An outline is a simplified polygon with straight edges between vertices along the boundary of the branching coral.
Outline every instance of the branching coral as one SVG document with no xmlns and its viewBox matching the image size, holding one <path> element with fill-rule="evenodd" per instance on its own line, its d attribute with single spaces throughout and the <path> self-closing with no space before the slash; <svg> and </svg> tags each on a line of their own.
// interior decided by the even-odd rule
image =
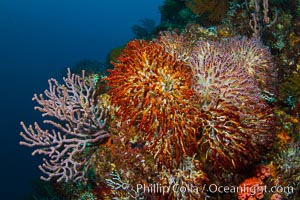
<svg viewBox="0 0 300 200">
<path fill-rule="evenodd" d="M 87 148 L 99 143 L 110 136 L 106 129 L 106 119 L 107 121 L 106 109 L 97 105 L 92 77 L 86 78 L 84 72 L 80 76 L 73 74 L 68 69 L 68 75 L 64 80 L 65 84 L 59 84 L 57 80 L 53 79 L 49 80 L 49 90 L 45 90 L 45 97 L 42 93 L 39 96 L 35 94 L 33 99 L 40 105 L 34 108 L 41 112 L 43 117 L 52 117 L 57 119 L 52 119 L 44 120 L 44 124 L 49 124 L 53 127 L 52 131 L 44 130 L 37 123 L 33 126 L 26 127 L 22 121 L 21 124 L 24 131 L 20 134 L 24 140 L 19 144 L 31 147 L 38 147 L 33 151 L 32 155 L 39 154 L 43 154 L 49 157 L 49 159 L 44 159 L 44 164 L 39 166 L 40 170 L 48 176 L 40 178 L 44 180 L 49 180 L 53 178 L 58 181 L 70 181 L 85 180 L 84 176 L 89 166 L 89 157 L 86 151 Z"/>
<path fill-rule="evenodd" d="M 179 164 L 181 155 L 190 155 L 195 152 L 197 130 L 194 128 L 197 121 L 196 109 L 193 103 L 193 93 L 190 88 L 192 79 L 191 70 L 184 62 L 176 60 L 174 57 L 167 53 L 162 46 L 152 42 L 148 43 L 141 41 L 136 40 L 129 42 L 123 53 L 119 58 L 120 63 L 112 63 L 115 67 L 111 72 L 107 79 L 110 90 L 111 101 L 115 106 L 119 107 L 117 113 L 121 118 L 122 124 L 129 127 L 134 126 L 138 127 L 142 133 L 138 134 L 141 139 L 146 142 L 146 148 L 153 153 L 155 158 L 158 158 L 158 162 L 168 163 L 171 167 L 176 158 L 176 164 Z"/>
</svg>

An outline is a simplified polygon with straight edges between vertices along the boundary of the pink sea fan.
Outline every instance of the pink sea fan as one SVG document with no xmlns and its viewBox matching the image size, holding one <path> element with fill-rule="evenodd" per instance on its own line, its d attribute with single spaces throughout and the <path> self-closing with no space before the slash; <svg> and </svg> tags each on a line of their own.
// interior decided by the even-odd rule
<svg viewBox="0 0 300 200">
<path fill-rule="evenodd" d="M 267 72 L 274 70 L 269 58 L 263 58 L 266 56 L 271 56 L 265 48 L 262 54 L 257 55 L 257 49 L 250 45 L 259 46 L 254 39 L 236 37 L 231 39 L 223 41 L 199 41 L 194 48 L 191 54 L 189 63 L 193 71 L 193 89 L 196 95 L 203 114 L 199 119 L 203 123 L 200 129 L 202 136 L 199 142 L 199 147 L 205 154 L 208 161 L 214 162 L 215 167 L 230 168 L 237 168 L 247 165 L 252 161 L 261 158 L 261 152 L 271 144 L 271 132 L 273 124 L 273 116 L 271 107 L 261 98 L 261 81 L 266 82 Z M 259 65 L 257 56 L 261 58 L 263 66 Z M 253 57 L 251 53 L 244 53 L 248 50 L 249 51 L 255 49 Z M 244 45 L 242 48 L 236 44 Z"/>
<path fill-rule="evenodd" d="M 38 148 L 33 151 L 32 155 L 39 154 L 45 155 L 48 159 L 44 158 L 44 163 L 38 167 L 45 175 L 40 178 L 47 181 L 54 178 L 57 182 L 64 181 L 66 182 L 71 181 L 85 180 L 85 174 L 89 168 L 90 163 L 87 148 L 91 150 L 93 145 L 97 144 L 110 136 L 106 129 L 107 113 L 106 109 L 98 104 L 96 100 L 94 85 L 91 77 L 85 77 L 84 70 L 81 76 L 72 74 L 68 68 L 68 75 L 64 80 L 64 84 L 59 84 L 57 80 L 53 79 L 49 80 L 49 89 L 39 96 L 35 94 L 33 98 L 39 105 L 34 108 L 41 112 L 43 117 L 50 117 L 42 123 L 51 125 L 53 129 L 49 131 L 41 128 L 36 122 L 28 127 L 21 121 L 21 125 L 24 131 L 20 134 L 24 140 L 19 143 L 22 145 Z"/>
<path fill-rule="evenodd" d="M 277 74 L 276 70 L 272 61 L 272 57 L 268 47 L 263 44 L 259 39 L 254 37 L 250 39 L 246 37 L 235 37 L 227 40 L 225 44 L 226 46 L 226 50 L 229 54 L 233 55 L 233 58 L 241 67 L 246 69 L 248 74 L 255 80 L 261 90 L 264 90 L 275 93 L 275 86 Z"/>
<path fill-rule="evenodd" d="M 256 84 L 254 79 L 248 73 L 246 67 L 241 65 L 232 53 L 228 51 L 228 43 L 222 41 L 218 42 L 208 41 L 199 41 L 195 47 L 191 55 L 190 64 L 194 74 L 193 81 L 193 90 L 200 96 L 201 104 L 203 109 L 218 108 L 225 104 L 229 104 L 239 108 L 243 107 L 245 103 L 249 103 L 251 100 L 251 106 L 260 102 L 260 97 L 259 95 L 260 91 Z"/>
<path fill-rule="evenodd" d="M 178 60 L 186 62 L 190 59 L 190 53 L 192 52 L 195 41 L 187 39 L 185 35 L 183 34 L 178 34 L 175 32 L 170 32 L 164 31 L 166 32 L 161 32 L 158 40 L 155 41 L 159 44 L 159 45 L 164 47 L 167 53 L 171 54 L 176 60 Z"/>
</svg>

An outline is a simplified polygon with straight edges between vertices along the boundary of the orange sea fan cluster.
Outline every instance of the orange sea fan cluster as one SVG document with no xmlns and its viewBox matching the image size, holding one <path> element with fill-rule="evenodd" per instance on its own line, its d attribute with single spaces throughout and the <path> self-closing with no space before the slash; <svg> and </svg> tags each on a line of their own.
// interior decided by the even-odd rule
<svg viewBox="0 0 300 200">
<path fill-rule="evenodd" d="M 178 60 L 165 51 L 164 47 L 153 42 L 148 43 L 144 41 L 135 40 L 128 43 L 124 51 L 119 58 L 119 63 L 113 63 L 114 67 L 107 79 L 111 101 L 118 108 L 117 115 L 120 119 L 120 126 L 127 130 L 132 126 L 137 127 L 138 131 L 132 133 L 130 137 L 138 136 L 140 140 L 145 141 L 145 147 L 152 153 L 159 163 L 167 165 L 179 164 L 182 156 L 195 154 L 197 144 L 196 139 L 197 132 L 195 128 L 196 126 L 198 109 L 194 108 L 193 97 L 193 93 L 191 89 L 192 75 L 190 68 L 183 62 Z"/>
<path fill-rule="evenodd" d="M 255 39 L 250 39 L 243 37 L 236 37 L 218 41 L 188 41 L 185 35 L 179 35 L 175 33 L 163 33 L 158 40 L 148 42 L 135 40 L 129 43 L 119 58 L 119 62 L 113 64 L 115 68 L 107 78 L 110 88 L 109 93 L 112 99 L 112 103 L 118 110 L 119 131 L 131 138 L 137 136 L 145 143 L 145 147 L 154 155 L 158 162 L 170 166 L 174 166 L 174 161 L 178 166 L 185 155 L 191 156 L 196 152 L 203 162 L 213 164 L 215 171 L 224 170 L 240 169 L 262 158 L 265 152 L 270 146 L 272 142 L 272 130 L 274 118 L 271 107 L 259 96 L 262 90 L 269 89 L 266 74 L 273 75 L 273 69 L 268 49 Z"/>
<path fill-rule="evenodd" d="M 185 3 L 187 7 L 191 9 L 191 11 L 195 14 L 201 15 L 207 13 L 208 13 L 208 19 L 213 22 L 220 22 L 225 15 L 227 11 L 228 7 L 228 0 L 185 0 Z"/>
</svg>

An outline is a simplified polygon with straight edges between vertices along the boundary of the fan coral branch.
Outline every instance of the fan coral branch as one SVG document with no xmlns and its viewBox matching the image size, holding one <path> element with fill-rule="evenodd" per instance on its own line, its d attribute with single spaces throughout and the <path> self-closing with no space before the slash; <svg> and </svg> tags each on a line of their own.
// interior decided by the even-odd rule
<svg viewBox="0 0 300 200">
<path fill-rule="evenodd" d="M 42 121 L 45 124 L 51 124 L 54 128 L 52 131 L 44 130 L 35 122 L 34 127 L 31 125 L 27 128 L 25 124 L 21 121 L 21 125 L 24 131 L 20 133 L 24 140 L 19 143 L 29 147 L 38 147 L 33 151 L 32 155 L 39 154 L 43 154 L 49 157 L 49 160 L 45 159 L 43 164 L 39 166 L 40 170 L 49 177 L 42 176 L 41 179 L 45 180 L 49 180 L 55 177 L 58 181 L 75 181 L 83 179 L 89 164 L 88 160 L 82 156 L 85 152 L 86 148 L 92 145 L 100 142 L 111 135 L 105 129 L 106 125 L 107 115 L 105 108 L 98 106 L 96 101 L 92 78 L 86 78 L 83 70 L 82 77 L 72 74 L 68 68 L 68 75 L 64 80 L 65 84 L 61 85 L 54 79 L 49 80 L 49 89 L 39 96 L 35 94 L 33 98 L 39 105 L 34 108 L 41 112 L 43 117 L 54 117 L 56 120 L 51 119 Z"/>
</svg>

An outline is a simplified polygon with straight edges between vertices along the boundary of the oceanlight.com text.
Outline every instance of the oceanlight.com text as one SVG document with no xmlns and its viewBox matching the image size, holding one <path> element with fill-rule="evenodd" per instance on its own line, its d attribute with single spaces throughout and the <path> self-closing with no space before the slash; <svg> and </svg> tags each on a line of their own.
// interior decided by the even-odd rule
<svg viewBox="0 0 300 200">
<path fill-rule="evenodd" d="M 253 195 L 257 192 L 270 193 L 276 193 L 293 194 L 295 188 L 291 186 L 281 186 L 279 185 L 268 188 L 267 186 L 254 187 L 238 186 L 225 186 L 214 184 L 204 184 L 202 188 L 200 188 L 192 184 L 185 184 L 181 185 L 177 184 L 173 184 L 169 186 L 163 185 L 157 183 L 155 184 L 137 184 L 136 188 L 136 192 L 139 193 L 159 193 L 165 195 L 163 194 L 176 193 L 180 193 L 184 194 L 189 193 L 197 194 L 210 193 L 216 193 L 225 194 L 232 193 L 247 192 Z"/>
<path fill-rule="evenodd" d="M 268 188 L 266 185 L 257 187 L 258 186 L 250 186 L 252 187 L 246 186 L 219 186 L 215 184 L 206 185 L 205 183 L 203 191 L 213 193 L 233 193 L 246 192 L 251 194 L 252 195 L 253 195 L 258 192 L 269 193 L 281 193 L 290 194 L 294 193 L 294 189 L 296 189 L 292 186 L 282 186 L 278 185 L 274 186 Z"/>
</svg>

